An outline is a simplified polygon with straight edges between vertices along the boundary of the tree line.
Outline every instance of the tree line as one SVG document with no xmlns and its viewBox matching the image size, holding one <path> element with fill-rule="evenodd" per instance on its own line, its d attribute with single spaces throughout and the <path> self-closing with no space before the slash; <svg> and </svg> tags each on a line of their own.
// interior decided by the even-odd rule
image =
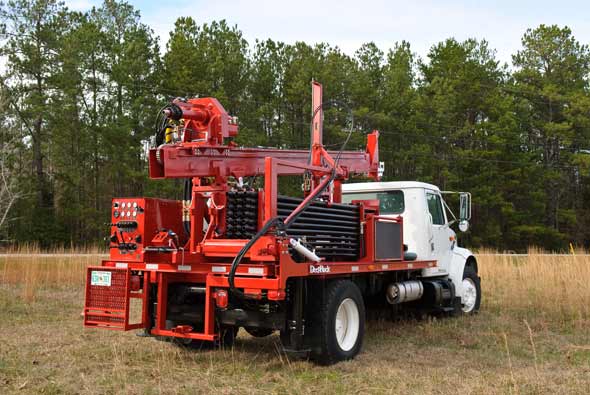
<svg viewBox="0 0 590 395">
<path fill-rule="evenodd" d="M 111 197 L 141 195 L 180 198 L 182 187 L 180 182 L 148 180 L 145 149 L 153 141 L 155 115 L 172 97 L 214 96 L 240 121 L 239 145 L 302 148 L 309 147 L 310 82 L 313 78 L 324 84 L 325 114 L 325 144 L 339 146 L 352 123 L 354 132 L 347 149 L 361 149 L 368 131 L 380 129 L 380 159 L 386 163 L 384 180 L 418 180 L 434 183 L 442 189 L 473 192 L 473 227 L 463 236 L 465 244 L 520 251 L 533 244 L 555 250 L 590 244 L 590 49 L 576 40 L 569 28 L 543 25 L 527 30 L 521 39 L 521 49 L 512 56 L 511 64 L 502 64 L 485 40 L 449 38 L 432 46 L 424 59 L 416 55 L 407 41 L 395 42 L 386 52 L 371 42 L 362 45 L 352 56 L 329 44 L 285 43 L 270 39 L 247 42 L 238 28 L 223 21 L 202 24 L 189 17 L 178 18 L 163 49 L 153 30 L 141 21 L 140 12 L 127 2 L 108 0 L 86 12 L 71 11 L 55 0 L 11 0 L 0 4 L 1 33 L 0 53 L 5 62 L 0 76 L 0 185 L 0 236 L 5 243 L 36 242 L 44 246 L 60 244 L 80 245 L 100 242 L 106 233 Z"/>
</svg>

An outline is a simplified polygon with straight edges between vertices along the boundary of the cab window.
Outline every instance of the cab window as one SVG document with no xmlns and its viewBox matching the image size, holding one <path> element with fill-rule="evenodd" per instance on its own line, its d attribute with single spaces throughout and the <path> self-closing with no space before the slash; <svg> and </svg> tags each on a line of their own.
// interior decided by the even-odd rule
<svg viewBox="0 0 590 395">
<path fill-rule="evenodd" d="M 433 225 L 444 225 L 445 223 L 443 208 L 441 200 L 440 195 L 432 193 L 427 192 L 426 196 L 427 198 L 428 210 L 432 217 L 432 221 Z"/>
<path fill-rule="evenodd" d="M 405 208 L 403 191 L 399 190 L 395 190 L 393 191 L 377 192 L 351 193 L 343 194 L 342 199 L 342 203 L 349 203 L 355 200 L 379 200 L 380 214 L 399 214 L 403 213 Z"/>
</svg>

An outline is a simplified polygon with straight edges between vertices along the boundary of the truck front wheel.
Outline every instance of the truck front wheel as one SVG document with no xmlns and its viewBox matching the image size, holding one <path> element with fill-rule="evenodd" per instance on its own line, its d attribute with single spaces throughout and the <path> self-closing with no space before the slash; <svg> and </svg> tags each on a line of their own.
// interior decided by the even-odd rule
<svg viewBox="0 0 590 395">
<path fill-rule="evenodd" d="M 353 282 L 339 279 L 328 286 L 321 308 L 321 343 L 312 356 L 314 360 L 322 364 L 330 364 L 355 357 L 360 351 L 363 342 L 365 322 L 365 309 L 361 292 Z"/>
<path fill-rule="evenodd" d="M 470 266 L 465 266 L 462 283 L 463 292 L 461 308 L 463 314 L 474 314 L 479 310 L 481 301 L 481 288 L 480 279 L 473 266 L 469 265 Z"/>
</svg>

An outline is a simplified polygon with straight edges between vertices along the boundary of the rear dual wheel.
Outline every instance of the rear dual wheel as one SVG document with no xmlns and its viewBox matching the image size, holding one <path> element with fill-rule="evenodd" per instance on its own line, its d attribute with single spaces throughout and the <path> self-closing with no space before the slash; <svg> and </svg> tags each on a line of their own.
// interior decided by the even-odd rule
<svg viewBox="0 0 590 395">
<path fill-rule="evenodd" d="M 361 351 L 365 327 L 365 309 L 361 292 L 353 282 L 346 280 L 337 280 L 328 285 L 324 298 L 321 304 L 321 314 L 319 318 L 320 323 L 312 323 L 320 325 L 320 345 L 311 356 L 314 360 L 322 364 L 332 364 L 340 361 L 354 358 Z"/>
</svg>

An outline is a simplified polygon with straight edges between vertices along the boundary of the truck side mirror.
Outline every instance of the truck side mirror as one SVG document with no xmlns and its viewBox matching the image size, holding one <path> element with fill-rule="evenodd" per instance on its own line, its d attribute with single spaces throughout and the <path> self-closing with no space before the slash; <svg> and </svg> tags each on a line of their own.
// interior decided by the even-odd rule
<svg viewBox="0 0 590 395">
<path fill-rule="evenodd" d="M 471 217 L 471 194 L 467 192 L 461 192 L 460 195 L 460 208 L 459 217 L 460 221 L 468 221 Z"/>
<path fill-rule="evenodd" d="M 462 232 L 466 232 L 469 228 L 469 223 L 468 221 L 471 217 L 471 194 L 463 191 L 460 195 L 460 206 L 459 215 L 460 219 L 459 224 L 459 230 Z"/>
</svg>

